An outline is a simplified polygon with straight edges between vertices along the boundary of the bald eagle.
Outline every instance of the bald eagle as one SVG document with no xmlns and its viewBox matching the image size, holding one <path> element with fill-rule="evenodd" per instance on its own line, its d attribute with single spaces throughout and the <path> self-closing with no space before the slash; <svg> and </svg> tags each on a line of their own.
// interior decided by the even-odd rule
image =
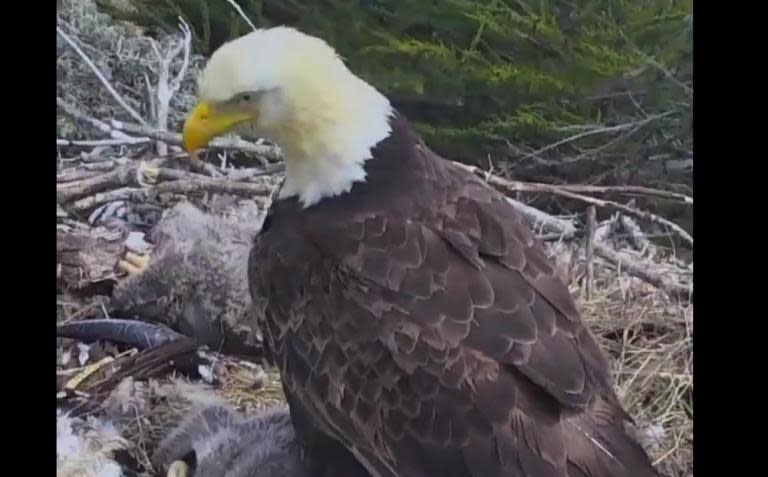
<svg viewBox="0 0 768 477">
<path fill-rule="evenodd" d="M 184 123 L 184 147 L 193 154 L 216 136 L 235 131 L 247 137 L 265 137 L 282 147 L 287 176 L 250 251 L 248 275 L 258 329 L 280 371 L 296 432 L 315 475 L 398 477 L 642 477 L 658 475 L 641 447 L 630 438 L 624 426 L 630 420 L 613 391 L 608 361 L 581 320 L 573 300 L 537 240 L 505 198 L 474 175 L 435 155 L 382 94 L 350 71 L 331 46 L 319 39 L 285 27 L 258 30 L 223 45 L 211 56 L 199 80 L 200 101 Z"/>
</svg>

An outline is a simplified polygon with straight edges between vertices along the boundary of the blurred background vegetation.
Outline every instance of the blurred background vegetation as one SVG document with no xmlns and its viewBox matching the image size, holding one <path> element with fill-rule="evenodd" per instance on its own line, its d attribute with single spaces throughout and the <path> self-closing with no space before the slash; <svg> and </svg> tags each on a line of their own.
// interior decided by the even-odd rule
<svg viewBox="0 0 768 477">
<path fill-rule="evenodd" d="M 692 77 L 693 0 L 237 0 L 240 7 L 256 26 L 290 25 L 325 39 L 339 51 L 354 71 L 390 97 L 398 109 L 409 117 L 431 146 L 442 155 L 529 181 L 643 185 L 692 193 L 693 160 L 692 115 L 693 92 Z M 228 0 L 99 0 L 111 15 L 145 27 L 176 31 L 179 15 L 192 26 L 195 50 L 206 55 L 231 38 L 247 33 L 250 27 Z M 664 215 L 692 229 L 692 209 L 674 205 L 642 203 L 652 210 L 664 207 Z"/>
</svg>

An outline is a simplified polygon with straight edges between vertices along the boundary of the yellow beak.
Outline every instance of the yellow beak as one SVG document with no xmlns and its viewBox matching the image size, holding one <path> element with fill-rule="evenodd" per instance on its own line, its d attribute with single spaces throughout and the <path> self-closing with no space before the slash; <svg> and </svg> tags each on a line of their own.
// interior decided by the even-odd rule
<svg viewBox="0 0 768 477">
<path fill-rule="evenodd" d="M 242 123 L 253 119 L 253 114 L 250 112 L 241 111 L 225 112 L 217 112 L 215 107 L 205 101 L 201 101 L 193 110 L 189 115 L 185 122 L 183 130 L 183 138 L 182 143 L 185 150 L 191 154 L 202 148 L 206 147 L 212 139 L 232 131 L 236 126 Z"/>
</svg>

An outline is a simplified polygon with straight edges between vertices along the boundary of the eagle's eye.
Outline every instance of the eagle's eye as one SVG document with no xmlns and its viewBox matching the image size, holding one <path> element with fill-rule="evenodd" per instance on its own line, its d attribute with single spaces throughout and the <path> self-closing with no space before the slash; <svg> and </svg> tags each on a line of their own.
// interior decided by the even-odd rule
<svg viewBox="0 0 768 477">
<path fill-rule="evenodd" d="M 251 100 L 251 95 L 249 94 L 244 94 L 241 96 L 241 100 L 244 102 L 247 102 Z"/>
</svg>

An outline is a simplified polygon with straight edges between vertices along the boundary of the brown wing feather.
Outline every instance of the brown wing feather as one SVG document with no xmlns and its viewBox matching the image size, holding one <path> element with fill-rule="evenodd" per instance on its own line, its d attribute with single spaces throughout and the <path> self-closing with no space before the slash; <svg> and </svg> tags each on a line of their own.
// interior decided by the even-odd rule
<svg viewBox="0 0 768 477">
<path fill-rule="evenodd" d="M 558 477 L 583 474 L 592 477 L 653 476 L 647 457 L 633 449 L 620 427 L 623 413 L 611 390 L 608 364 L 580 319 L 571 297 L 528 229 L 504 199 L 471 175 L 440 161 L 419 145 L 413 149 L 423 194 L 372 208 L 363 195 L 341 222 L 332 207 L 293 214 L 262 234 L 252 254 L 250 271 L 255 303 L 263 305 L 265 337 L 281 366 L 286 393 L 302 410 L 302 420 L 351 451 L 376 476 L 508 477 L 515 476 Z M 598 422 L 590 416 L 597 402 L 608 418 Z M 593 433 L 609 444 L 597 446 Z"/>
</svg>

